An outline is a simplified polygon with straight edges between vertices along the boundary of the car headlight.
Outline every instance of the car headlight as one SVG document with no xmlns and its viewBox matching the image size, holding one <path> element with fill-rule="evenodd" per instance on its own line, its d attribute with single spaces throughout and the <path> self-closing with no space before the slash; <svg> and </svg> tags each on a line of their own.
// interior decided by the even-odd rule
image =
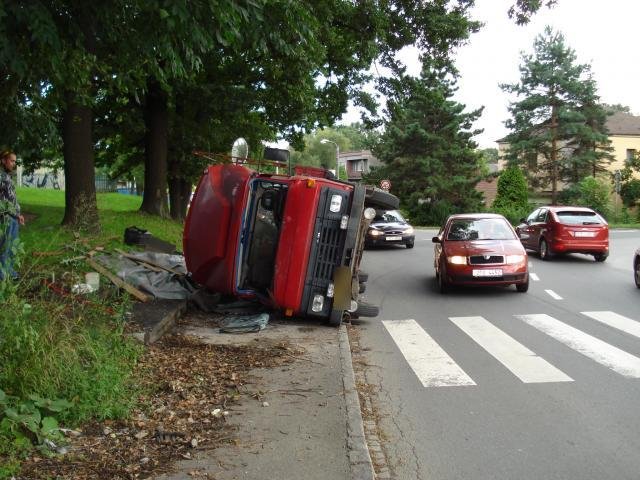
<svg viewBox="0 0 640 480">
<path fill-rule="evenodd" d="M 448 263 L 459 265 L 465 265 L 466 263 L 466 257 L 464 256 L 448 256 L 447 259 Z"/>
<path fill-rule="evenodd" d="M 412 227 L 410 227 L 404 231 L 405 236 L 406 235 L 410 235 L 414 233 L 414 228 Z"/>
<path fill-rule="evenodd" d="M 516 264 L 524 262 L 525 258 L 525 256 L 520 254 L 516 255 L 507 255 L 506 258 L 506 263 L 509 264 Z"/>
<path fill-rule="evenodd" d="M 374 236 L 378 236 L 383 235 L 383 232 L 379 230 L 375 229 L 370 229 L 368 232 L 369 235 Z"/>
</svg>

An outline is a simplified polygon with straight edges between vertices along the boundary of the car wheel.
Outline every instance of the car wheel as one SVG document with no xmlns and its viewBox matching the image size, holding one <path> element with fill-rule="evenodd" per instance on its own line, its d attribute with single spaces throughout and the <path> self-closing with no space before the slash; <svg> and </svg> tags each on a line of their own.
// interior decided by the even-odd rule
<svg viewBox="0 0 640 480">
<path fill-rule="evenodd" d="M 345 313 L 341 310 L 332 310 L 328 321 L 331 326 L 338 327 L 341 325 L 343 317 L 343 313 Z"/>
<path fill-rule="evenodd" d="M 516 290 L 521 293 L 524 293 L 528 291 L 529 287 L 529 279 L 526 279 L 528 280 L 524 283 L 516 284 Z"/>
<path fill-rule="evenodd" d="M 634 277 L 636 286 L 640 289 L 640 257 L 635 258 L 634 273 Z"/>
<path fill-rule="evenodd" d="M 593 255 L 596 262 L 603 262 L 607 259 L 608 255 L 608 253 L 599 253 Z"/>
<path fill-rule="evenodd" d="M 545 261 L 551 260 L 552 254 L 549 248 L 548 244 L 545 239 L 541 239 L 539 249 L 539 254 L 541 259 Z"/>
<path fill-rule="evenodd" d="M 409 249 L 414 248 L 414 241 L 413 241 L 406 243 L 406 248 Z"/>
</svg>

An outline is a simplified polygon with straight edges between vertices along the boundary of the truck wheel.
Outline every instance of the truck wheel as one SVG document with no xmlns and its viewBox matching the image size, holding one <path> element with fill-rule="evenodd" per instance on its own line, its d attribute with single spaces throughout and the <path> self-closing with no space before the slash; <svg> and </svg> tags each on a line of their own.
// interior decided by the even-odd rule
<svg viewBox="0 0 640 480">
<path fill-rule="evenodd" d="M 366 192 L 365 201 L 365 207 L 372 207 L 387 210 L 396 210 L 399 206 L 399 200 L 396 196 L 378 188 L 374 187 L 375 188 L 368 188 Z"/>
<path fill-rule="evenodd" d="M 377 317 L 379 314 L 379 307 L 375 305 L 364 303 L 359 303 L 357 309 L 355 313 L 358 317 Z"/>
<path fill-rule="evenodd" d="M 338 327 L 341 325 L 343 317 L 343 313 L 345 313 L 341 310 L 332 310 L 328 321 L 331 326 Z"/>
</svg>

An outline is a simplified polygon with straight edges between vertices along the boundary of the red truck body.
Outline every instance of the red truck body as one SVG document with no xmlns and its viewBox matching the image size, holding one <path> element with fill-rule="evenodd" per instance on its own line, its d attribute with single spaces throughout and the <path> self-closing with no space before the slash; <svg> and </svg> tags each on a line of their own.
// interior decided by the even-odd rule
<svg viewBox="0 0 640 480">
<path fill-rule="evenodd" d="M 256 298 L 288 315 L 324 318 L 338 325 L 344 316 L 357 311 L 360 286 L 358 274 L 365 232 L 369 222 L 365 214 L 365 187 L 327 178 L 324 169 L 300 168 L 295 175 L 259 174 L 243 165 L 220 164 L 207 167 L 199 182 L 188 213 L 184 231 L 183 244 L 187 268 L 194 280 L 211 290 L 244 298 Z"/>
</svg>

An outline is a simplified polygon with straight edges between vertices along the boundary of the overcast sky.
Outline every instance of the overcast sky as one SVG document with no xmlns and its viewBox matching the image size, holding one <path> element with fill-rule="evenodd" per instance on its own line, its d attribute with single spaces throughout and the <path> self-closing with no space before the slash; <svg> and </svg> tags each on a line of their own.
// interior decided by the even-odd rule
<svg viewBox="0 0 640 480">
<path fill-rule="evenodd" d="M 507 107 L 510 99 L 499 87 L 499 83 L 516 83 L 519 79 L 519 66 L 521 62 L 521 52 L 533 53 L 533 40 L 548 25 L 564 34 L 567 45 L 575 50 L 579 63 L 587 63 L 591 65 L 602 102 L 623 104 L 630 107 L 633 113 L 640 114 L 640 57 L 638 50 L 640 31 L 640 0 L 558 0 L 558 4 L 552 9 L 542 8 L 527 26 L 518 26 L 507 17 L 507 10 L 514 0 L 477 0 L 471 17 L 486 24 L 481 31 L 471 36 L 470 42 L 455 54 L 456 64 L 460 72 L 459 89 L 455 98 L 470 110 L 484 105 L 485 110 L 475 126 L 484 129 L 484 133 L 474 138 L 481 148 L 497 147 L 495 141 L 508 133 L 503 123 L 508 117 Z M 417 75 L 419 71 L 419 65 L 415 58 L 415 52 L 407 51 L 404 56 L 410 72 Z M 351 110 L 342 121 L 358 121 L 358 114 Z"/>
</svg>

